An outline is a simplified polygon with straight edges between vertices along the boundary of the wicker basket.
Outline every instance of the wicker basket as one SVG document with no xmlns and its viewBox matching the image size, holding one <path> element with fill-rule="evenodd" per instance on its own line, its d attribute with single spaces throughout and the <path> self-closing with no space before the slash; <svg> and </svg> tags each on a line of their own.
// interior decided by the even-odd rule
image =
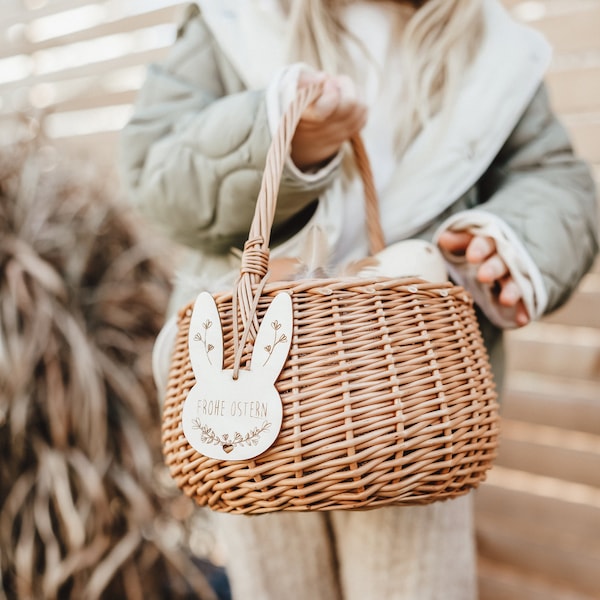
<svg viewBox="0 0 600 600">
<path fill-rule="evenodd" d="M 202 455 L 189 444 L 182 427 L 182 406 L 196 381 L 188 353 L 188 340 L 193 303 L 181 309 L 163 416 L 163 446 L 167 464 L 179 487 L 199 504 L 218 511 L 249 514 L 288 510 L 297 511 L 372 508 L 387 505 L 423 504 L 464 494 L 482 481 L 496 454 L 498 421 L 495 387 L 471 298 L 465 290 L 448 282 L 431 284 L 420 279 L 350 278 L 267 282 L 269 239 L 279 182 L 289 144 L 302 110 L 315 98 L 315 87 L 302 91 L 284 117 L 269 152 L 253 224 L 244 251 L 239 283 L 230 293 L 213 294 L 222 325 L 224 366 L 237 374 L 249 365 L 253 339 L 265 312 L 279 291 L 291 294 L 294 321 L 290 352 L 275 384 L 283 406 L 283 423 L 274 444 L 259 456 L 245 460 L 220 460 Z M 365 184 L 368 227 L 372 253 L 384 246 L 368 161 L 359 140 L 354 140 L 355 156 Z"/>
</svg>

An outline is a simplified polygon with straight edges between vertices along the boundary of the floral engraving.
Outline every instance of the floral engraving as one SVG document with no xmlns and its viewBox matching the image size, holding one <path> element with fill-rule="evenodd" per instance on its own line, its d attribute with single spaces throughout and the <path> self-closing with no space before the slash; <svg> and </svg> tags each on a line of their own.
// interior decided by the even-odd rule
<svg viewBox="0 0 600 600">
<path fill-rule="evenodd" d="M 271 322 L 271 326 L 274 331 L 274 336 L 273 343 L 268 345 L 264 347 L 267 353 L 267 357 L 262 366 L 265 366 L 271 357 L 275 349 L 278 344 L 283 343 L 287 341 L 287 337 L 284 333 L 280 335 L 278 333 L 282 326 L 277 319 Z"/>
<path fill-rule="evenodd" d="M 204 348 L 209 364 L 212 365 L 212 363 L 210 359 L 209 352 L 214 349 L 214 345 L 208 343 L 208 330 L 212 325 L 212 321 L 208 318 L 202 325 L 205 332 L 204 339 L 199 331 L 194 336 L 194 341 L 199 341 L 203 343 Z"/>
<path fill-rule="evenodd" d="M 250 431 L 244 434 L 236 432 L 231 436 L 227 433 L 223 434 L 222 437 L 216 434 L 213 429 L 206 425 L 203 425 L 199 418 L 192 419 L 192 429 L 200 430 L 202 444 L 203 443 L 223 446 L 224 451 L 229 452 L 234 448 L 240 446 L 256 446 L 258 443 L 262 434 L 272 426 L 270 422 L 266 421 L 259 427 L 252 428 Z"/>
</svg>

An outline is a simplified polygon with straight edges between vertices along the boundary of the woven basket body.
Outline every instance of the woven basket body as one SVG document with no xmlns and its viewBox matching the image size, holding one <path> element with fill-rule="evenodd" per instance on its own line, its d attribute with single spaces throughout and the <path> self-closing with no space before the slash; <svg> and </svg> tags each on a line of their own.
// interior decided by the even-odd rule
<svg viewBox="0 0 600 600">
<path fill-rule="evenodd" d="M 267 451 L 251 460 L 231 461 L 208 458 L 192 448 L 183 433 L 181 414 L 186 396 L 196 382 L 189 359 L 188 341 L 192 304 L 181 309 L 163 416 L 163 447 L 167 465 L 180 488 L 198 503 L 219 511 L 250 514 L 287 510 L 295 511 L 374 508 L 383 505 L 422 504 L 461 495 L 479 484 L 495 458 L 498 430 L 496 395 L 488 360 L 470 295 L 462 288 L 449 283 L 429 283 L 419 279 L 347 278 L 265 283 L 264 277 L 253 266 L 248 277 L 243 269 L 239 288 L 233 292 L 214 295 L 223 328 L 225 368 L 247 368 L 252 350 L 252 335 L 235 353 L 240 331 L 261 320 L 276 294 L 285 290 L 292 298 L 294 320 L 290 353 L 275 384 L 283 405 L 283 424 L 277 439 Z M 251 231 L 249 241 L 265 247 L 269 241 Z M 244 313 L 242 307 L 253 303 L 257 309 Z M 264 219 L 270 228 L 271 216 Z"/>
</svg>

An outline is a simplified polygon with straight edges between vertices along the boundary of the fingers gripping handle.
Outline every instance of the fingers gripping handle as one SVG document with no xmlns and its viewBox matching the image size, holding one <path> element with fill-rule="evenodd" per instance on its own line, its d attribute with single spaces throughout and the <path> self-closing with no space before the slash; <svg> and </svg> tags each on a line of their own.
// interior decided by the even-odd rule
<svg viewBox="0 0 600 600">
<path fill-rule="evenodd" d="M 286 159 L 289 154 L 292 140 L 297 126 L 305 109 L 319 97 L 323 87 L 323 83 L 316 83 L 299 90 L 296 96 L 284 114 L 267 154 L 265 168 L 253 220 L 245 247 L 241 273 L 246 271 L 255 276 L 254 283 L 264 276 L 268 267 L 268 255 L 270 238 L 282 173 Z M 360 136 L 354 136 L 351 141 L 356 165 L 363 182 L 366 206 L 367 224 L 371 253 L 375 254 L 385 246 L 381 225 L 377 197 L 372 174 L 367 154 Z M 256 255 L 255 250 L 260 250 L 261 257 Z"/>
<path fill-rule="evenodd" d="M 253 296 L 260 294 L 268 268 L 270 238 L 280 183 L 286 158 L 289 154 L 294 133 L 305 109 L 320 96 L 323 86 L 322 82 L 301 88 L 283 116 L 267 154 L 265 167 L 254 216 L 247 241 L 244 247 L 239 279 L 234 292 L 234 305 L 238 307 L 244 329 L 244 341 L 250 332 L 253 338 L 259 329 L 256 314 L 257 299 Z M 375 254 L 385 246 L 381 224 L 376 193 L 369 161 L 362 140 L 356 135 L 351 141 L 357 168 L 363 182 L 366 206 L 367 229 L 371 253 Z M 234 369 L 237 373 L 239 362 L 236 357 Z M 241 356 L 242 349 L 237 347 L 236 356 Z M 236 330 L 235 341 L 239 339 Z M 262 283 L 257 291 L 256 285 Z"/>
</svg>

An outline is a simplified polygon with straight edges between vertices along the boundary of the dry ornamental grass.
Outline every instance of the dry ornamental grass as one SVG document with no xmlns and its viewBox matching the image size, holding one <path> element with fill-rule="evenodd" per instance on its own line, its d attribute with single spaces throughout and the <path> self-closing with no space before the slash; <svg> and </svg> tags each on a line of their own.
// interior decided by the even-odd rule
<svg viewBox="0 0 600 600">
<path fill-rule="evenodd" d="M 195 597 L 209 600 L 215 597 L 187 549 L 180 517 L 191 512 L 186 499 L 165 482 L 160 449 L 159 412 L 150 370 L 150 350 L 162 321 L 169 290 L 167 273 L 157 258 L 157 246 L 141 238 L 129 214 L 114 201 L 104 179 L 90 171 L 90 165 L 75 163 L 49 169 L 43 154 L 29 144 L 6 149 L 0 156 L 0 491 L 0 598 L 142 599 Z"/>
</svg>

